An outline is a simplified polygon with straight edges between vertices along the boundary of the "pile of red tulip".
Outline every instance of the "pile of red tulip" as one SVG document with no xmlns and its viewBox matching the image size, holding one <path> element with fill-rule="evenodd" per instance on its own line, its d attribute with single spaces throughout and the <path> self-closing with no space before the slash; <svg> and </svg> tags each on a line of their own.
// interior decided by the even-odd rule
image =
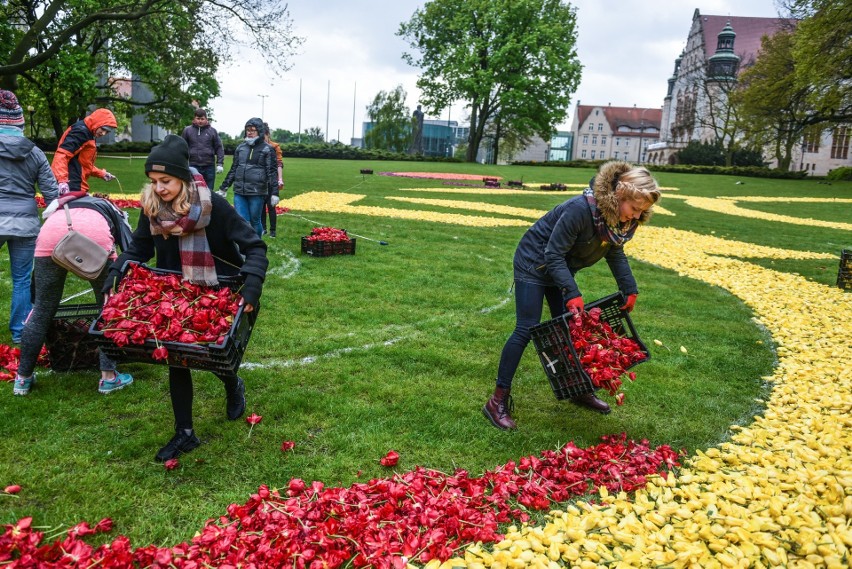
<svg viewBox="0 0 852 569">
<path fill-rule="evenodd" d="M 601 320 L 601 309 L 593 308 L 577 317 L 569 319 L 569 328 L 574 347 L 579 357 L 582 368 L 586 371 L 595 387 L 607 390 L 610 395 L 615 395 L 618 406 L 623 404 L 624 393 L 619 393 L 622 383 L 621 378 L 632 365 L 647 358 L 647 354 L 635 340 L 616 334 L 608 322 Z M 627 376 L 631 381 L 635 380 L 636 374 L 631 371 Z M 570 350 L 566 345 L 565 350 L 571 359 Z"/>
<path fill-rule="evenodd" d="M 17 371 L 20 357 L 20 349 L 3 344 L 0 347 L 0 381 L 12 381 L 14 378 Z"/>
<path fill-rule="evenodd" d="M 224 286 L 217 290 L 185 281 L 177 274 L 156 273 L 141 265 L 133 264 L 127 271 L 118 288 L 118 292 L 110 297 L 104 307 L 98 328 L 119 347 L 129 344 L 141 344 L 148 340 L 159 342 L 169 341 L 183 343 L 223 343 L 236 315 L 241 298 L 239 294 Z M 166 349 L 161 346 L 154 353 L 154 359 L 165 359 L 168 355 Z"/>
<path fill-rule="evenodd" d="M 345 230 L 338 229 L 330 227 L 313 227 L 311 234 L 305 238 L 309 241 L 341 242 L 345 242 L 350 241 L 350 238 Z"/>
<path fill-rule="evenodd" d="M 344 488 L 293 478 L 283 490 L 273 490 L 263 485 L 244 505 L 230 504 L 225 515 L 209 520 L 190 542 L 170 547 L 149 546 L 133 549 L 125 535 L 95 549 L 80 538 L 89 533 L 109 530 L 109 518 L 90 528 L 85 523 L 76 525 L 64 539 L 43 545 L 44 534 L 33 529 L 31 517 L 6 525 L 0 539 L 0 566 L 11 562 L 15 567 L 172 567 L 197 569 L 203 567 L 291 567 L 302 569 L 375 566 L 381 568 L 405 567 L 406 562 L 425 563 L 433 559 L 446 561 L 461 547 L 478 541 L 494 543 L 502 539 L 497 524 L 529 520 L 529 510 L 545 510 L 604 486 L 611 492 L 630 491 L 645 485 L 646 476 L 677 466 L 678 454 L 666 445 L 651 450 L 647 441 L 628 441 L 625 435 L 605 437 L 601 444 L 583 450 L 570 443 L 559 449 L 520 459 L 474 478 L 461 468 L 450 475 L 423 467 Z"/>
</svg>

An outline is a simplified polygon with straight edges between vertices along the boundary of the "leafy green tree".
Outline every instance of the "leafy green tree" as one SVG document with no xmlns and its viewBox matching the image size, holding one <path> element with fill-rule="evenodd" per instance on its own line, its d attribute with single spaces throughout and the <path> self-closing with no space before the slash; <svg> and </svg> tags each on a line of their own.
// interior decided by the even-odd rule
<svg viewBox="0 0 852 569">
<path fill-rule="evenodd" d="M 276 128 L 272 130 L 270 137 L 271 137 L 273 141 L 280 143 L 285 143 L 296 142 L 297 138 L 297 134 L 285 129 Z"/>
<path fill-rule="evenodd" d="M 739 108 L 747 133 L 747 138 L 752 144 L 771 148 L 780 170 L 789 171 L 792 161 L 793 150 L 801 141 L 807 128 L 825 122 L 825 117 L 815 112 L 810 102 L 815 87 L 810 85 L 798 85 L 796 78 L 798 65 L 793 56 L 795 41 L 794 32 L 780 31 L 772 36 L 764 36 L 760 53 L 755 64 L 740 74 L 740 89 L 732 95 L 732 102 Z"/>
<path fill-rule="evenodd" d="M 386 150 L 396 152 L 406 152 L 411 144 L 413 131 L 412 118 L 408 108 L 405 104 L 407 93 L 401 84 L 390 92 L 380 91 L 367 107 L 367 112 L 372 124 L 370 129 L 365 135 L 364 140 L 366 148 Z"/>
<path fill-rule="evenodd" d="M 572 94 L 580 83 L 581 65 L 576 54 L 576 10 L 562 0 L 432 0 L 416 11 L 408 22 L 402 23 L 398 32 L 420 54 L 403 53 L 403 59 L 422 71 L 416 85 L 423 93 L 422 104 L 436 115 L 456 100 L 466 101 L 470 112 L 470 135 L 468 140 L 466 161 L 475 161 L 487 124 L 500 120 L 495 132 L 498 137 L 502 127 L 522 138 L 535 134 L 547 139 L 556 126 L 565 119 Z"/>
<path fill-rule="evenodd" d="M 91 104 L 108 105 L 122 114 L 145 110 L 156 124 L 175 129 L 191 121 L 193 100 L 204 106 L 220 92 L 214 75 L 220 63 L 230 58 L 232 49 L 249 37 L 262 47 L 257 50 L 272 70 L 286 71 L 289 67 L 288 60 L 303 39 L 294 36 L 286 5 L 264 0 L 65 0 L 8 0 L 0 4 L 0 86 L 17 91 L 41 121 L 48 122 L 58 136 L 67 124 L 84 115 Z M 120 74 L 144 82 L 153 94 L 152 100 L 143 102 L 119 96 L 115 78 Z"/>
<path fill-rule="evenodd" d="M 325 136 L 323 131 L 321 127 L 315 126 L 304 130 L 301 138 L 301 142 L 307 144 L 321 144 L 325 142 Z"/>
<path fill-rule="evenodd" d="M 797 89 L 808 89 L 808 100 L 815 112 L 831 123 L 849 122 L 852 118 L 852 35 L 852 3 L 848 0 L 788 0 L 782 3 L 790 12 L 792 16 L 801 19 L 796 28 L 791 51 L 796 64 L 794 82 Z"/>
</svg>

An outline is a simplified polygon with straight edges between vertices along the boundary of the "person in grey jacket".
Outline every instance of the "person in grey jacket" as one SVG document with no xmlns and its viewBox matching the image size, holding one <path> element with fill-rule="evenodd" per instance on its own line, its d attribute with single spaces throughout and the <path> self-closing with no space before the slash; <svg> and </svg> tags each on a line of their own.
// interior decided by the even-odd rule
<svg viewBox="0 0 852 569">
<path fill-rule="evenodd" d="M 183 130 L 182 136 L 189 146 L 190 160 L 190 166 L 195 168 L 204 178 L 207 185 L 212 191 L 214 187 L 216 174 L 223 172 L 224 157 L 224 148 L 217 130 L 209 124 L 207 112 L 204 108 L 196 108 L 192 124 Z"/>
<path fill-rule="evenodd" d="M 11 310 L 9 327 L 13 343 L 20 343 L 24 321 L 32 308 L 31 299 L 31 277 L 36 241 L 40 228 L 36 195 L 36 183 L 47 205 L 58 197 L 59 189 L 45 154 L 23 135 L 24 123 L 23 111 L 14 93 L 0 89 L 0 247 L 6 244 L 9 251 L 12 286 Z"/>
<path fill-rule="evenodd" d="M 623 250 L 624 244 L 632 238 L 638 226 L 650 219 L 652 206 L 658 201 L 661 195 L 656 182 L 647 170 L 619 160 L 603 163 L 585 192 L 557 206 L 541 218 L 524 234 L 516 250 L 513 263 L 516 306 L 516 327 L 503 348 L 498 369 L 495 391 L 483 408 L 483 413 L 496 428 L 513 429 L 517 427 L 510 414 L 512 406 L 510 394 L 512 381 L 524 351 L 531 339 L 530 329 L 540 322 L 545 298 L 553 318 L 567 312 L 578 314 L 585 310 L 582 296 L 574 277 L 578 271 L 605 258 L 621 292 L 627 300 L 621 310 L 632 311 L 639 291 Z M 610 406 L 591 393 L 571 399 L 574 403 L 605 414 L 610 412 Z"/>
<path fill-rule="evenodd" d="M 245 126 L 245 140 L 236 148 L 232 165 L 218 192 L 223 197 L 227 197 L 227 190 L 233 183 L 234 189 L 234 206 L 240 216 L 244 218 L 256 231 L 259 237 L 263 232 L 261 217 L 267 196 L 271 196 L 269 201 L 273 207 L 279 202 L 279 193 L 276 154 L 273 148 L 264 141 L 265 128 L 262 119 L 254 117 L 248 120 Z"/>
</svg>

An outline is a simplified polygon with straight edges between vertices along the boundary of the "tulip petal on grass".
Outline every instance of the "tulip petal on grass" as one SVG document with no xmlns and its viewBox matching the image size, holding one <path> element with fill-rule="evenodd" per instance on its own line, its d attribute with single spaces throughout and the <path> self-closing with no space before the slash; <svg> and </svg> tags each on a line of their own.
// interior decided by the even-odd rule
<svg viewBox="0 0 852 569">
<path fill-rule="evenodd" d="M 6 494 L 13 495 L 18 494 L 21 490 L 22 489 L 20 485 L 14 484 L 5 487 L 4 491 Z"/>
<path fill-rule="evenodd" d="M 179 467 L 179 462 L 177 458 L 171 458 L 173 459 L 166 460 L 164 463 L 164 468 L 169 471 L 175 469 Z"/>
<path fill-rule="evenodd" d="M 391 450 L 379 461 L 381 465 L 387 467 L 391 467 L 395 466 L 398 462 L 399 458 L 399 454 L 393 450 Z"/>
<path fill-rule="evenodd" d="M 295 445 L 295 442 L 291 441 L 283 441 L 281 445 L 281 450 L 282 452 L 286 452 L 294 449 Z"/>
</svg>

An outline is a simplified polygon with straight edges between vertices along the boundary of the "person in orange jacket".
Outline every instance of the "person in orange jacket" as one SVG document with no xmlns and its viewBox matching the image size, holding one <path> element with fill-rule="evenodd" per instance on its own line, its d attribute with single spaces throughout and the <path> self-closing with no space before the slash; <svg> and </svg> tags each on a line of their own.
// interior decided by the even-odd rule
<svg viewBox="0 0 852 569">
<path fill-rule="evenodd" d="M 115 117 L 111 111 L 104 108 L 94 110 L 89 116 L 72 124 L 63 134 L 60 140 L 52 162 L 51 167 L 59 186 L 60 195 L 70 191 L 88 191 L 87 178 L 91 175 L 110 181 L 115 178 L 112 174 L 95 166 L 97 151 L 95 139 L 103 136 L 117 127 L 117 123 Z"/>
</svg>

